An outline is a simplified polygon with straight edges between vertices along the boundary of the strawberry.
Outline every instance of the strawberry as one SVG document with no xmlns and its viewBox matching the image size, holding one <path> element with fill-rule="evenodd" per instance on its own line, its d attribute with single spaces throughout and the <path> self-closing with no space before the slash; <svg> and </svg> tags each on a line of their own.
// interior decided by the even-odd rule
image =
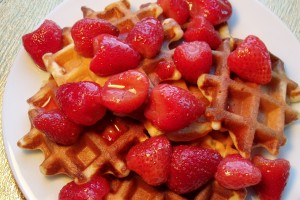
<svg viewBox="0 0 300 200">
<path fill-rule="evenodd" d="M 215 29 L 214 27 L 205 17 L 201 16 L 197 16 L 193 18 L 192 18 L 190 22 L 187 25 L 187 29 L 184 34 L 184 39 L 189 42 L 198 40 L 199 41 L 203 41 L 207 42 L 212 49 L 217 49 L 221 43 L 222 42 L 221 38 L 219 34 Z"/>
<path fill-rule="evenodd" d="M 60 190 L 59 195 L 59 200 L 88 200 L 86 199 L 93 200 L 100 200 L 104 199 L 107 194 L 108 194 L 110 190 L 110 186 L 107 180 L 106 179 L 99 175 L 89 181 L 85 183 L 81 184 L 77 184 L 73 181 L 72 181 L 68 183 Z"/>
<path fill-rule="evenodd" d="M 158 19 L 151 17 L 147 17 L 138 22 L 129 33 L 125 41 L 129 44 L 144 57 L 147 58 L 151 58 L 158 54 L 161 48 L 164 38 L 164 31 L 161 23 Z"/>
<path fill-rule="evenodd" d="M 173 61 L 169 61 L 165 59 L 164 59 L 160 61 L 159 61 L 156 66 L 155 71 L 157 75 L 158 75 L 161 80 L 165 80 L 171 78 L 173 75 L 175 71 L 176 67 Z"/>
<path fill-rule="evenodd" d="M 150 85 L 148 77 L 144 74 L 136 70 L 129 70 L 118 74 L 114 75 L 109 78 L 105 83 L 102 89 L 101 96 L 103 104 L 104 105 L 113 112 L 126 114 L 132 112 L 141 106 L 145 101 L 148 95 L 149 85 Z"/>
<path fill-rule="evenodd" d="M 215 177 L 219 184 L 228 189 L 238 190 L 239 189 L 245 188 L 250 186 L 255 185 L 261 180 L 261 173 L 259 169 L 253 165 L 253 163 L 249 160 L 244 158 L 238 154 L 234 154 L 226 157 L 219 163 Z"/>
<path fill-rule="evenodd" d="M 94 42 L 97 43 L 98 47 L 102 47 L 97 49 L 96 53 L 92 60 L 90 64 L 90 69 L 96 74 L 100 76 L 107 76 L 115 74 L 131 69 L 138 67 L 140 60 L 140 54 L 126 43 L 122 42 L 121 40 L 114 36 L 107 34 L 101 34 L 94 39 Z"/>
<path fill-rule="evenodd" d="M 167 182 L 167 185 L 169 188 L 177 193 L 182 194 L 191 192 L 199 188 L 212 179 L 217 169 L 217 167 L 222 158 L 220 154 L 217 151 L 200 147 L 192 146 L 181 145 L 173 147 L 173 151 L 171 161 L 171 166 L 170 175 Z"/>
<path fill-rule="evenodd" d="M 182 44 L 177 47 L 176 48 L 174 52 L 173 59 L 177 69 L 182 75 L 184 79 L 192 83 L 197 83 L 198 78 L 201 74 L 209 72 L 211 68 L 212 64 L 212 52 L 210 47 L 206 42 L 200 41 L 194 41 L 192 42 L 187 42 Z"/>
<path fill-rule="evenodd" d="M 102 105 L 101 100 L 101 87 L 95 82 L 84 81 L 80 82 L 67 83 L 62 85 L 57 89 L 56 96 L 59 105 L 61 109 L 66 115 L 71 120 L 78 124 L 85 125 L 91 125 L 95 123 L 99 120 L 104 116 L 106 112 L 106 108 Z"/>
<path fill-rule="evenodd" d="M 190 10 L 190 14 L 192 18 L 198 15 L 205 17 L 208 21 L 212 23 L 212 25 L 217 25 L 227 21 L 231 16 L 232 14 L 232 7 L 229 1 L 227 0 L 187 0 L 189 1 L 191 6 Z"/>
<path fill-rule="evenodd" d="M 44 133 L 49 139 L 58 144 L 63 145 L 71 145 L 75 143 L 78 139 L 82 130 L 81 126 L 76 124 L 67 118 L 62 111 L 56 109 L 54 110 L 48 111 L 44 111 L 39 114 L 33 118 L 33 123 L 34 127 Z"/>
<path fill-rule="evenodd" d="M 164 15 L 169 18 L 172 18 L 177 21 L 178 24 L 183 24 L 188 20 L 189 16 L 189 6 L 186 0 L 157 0 L 157 3 L 162 7 Z"/>
<path fill-rule="evenodd" d="M 167 84 L 157 84 L 152 90 L 150 94 L 149 102 L 144 111 L 145 117 L 155 126 L 159 129 L 167 132 L 176 131 L 181 129 L 187 126 L 200 117 L 204 113 L 205 109 L 205 103 L 198 99 L 187 90 L 174 86 Z"/>
<path fill-rule="evenodd" d="M 127 165 L 129 169 L 134 171 L 142 177 L 144 181 L 150 185 L 154 185 L 155 186 L 160 185 L 166 182 L 169 175 L 170 169 L 170 164 L 172 149 L 171 145 L 169 141 L 166 136 L 157 136 L 148 139 L 143 142 L 136 145 L 131 148 L 128 153 L 126 157 Z"/>
<path fill-rule="evenodd" d="M 30 33 L 23 35 L 22 38 L 23 45 L 25 49 L 40 69 L 45 70 L 45 66 L 42 58 L 45 53 L 54 53 L 58 51 L 62 48 L 62 29 L 54 22 L 50 20 L 45 20 L 36 30 Z"/>
<path fill-rule="evenodd" d="M 262 174 L 262 179 L 260 183 L 254 187 L 255 190 L 261 200 L 280 200 L 288 179 L 290 170 L 290 162 L 284 159 L 277 159 L 273 160 L 262 157 L 264 156 L 256 155 L 258 156 L 254 156 L 253 161 L 254 165 L 256 165 L 260 170 Z"/>
<path fill-rule="evenodd" d="M 257 37 L 252 35 L 248 35 L 245 39 L 234 51 L 230 53 L 227 60 L 230 70 L 235 73 L 241 78 L 245 79 L 245 80 L 259 84 L 265 84 L 270 82 L 272 77 L 272 72 L 270 55 L 265 44 Z"/>
<path fill-rule="evenodd" d="M 105 20 L 99 19 L 93 19 L 85 18 L 78 21 L 72 26 L 71 31 L 71 35 L 74 41 L 75 49 L 79 54 L 85 57 L 93 57 L 94 53 L 93 48 L 93 38 L 99 35 L 104 33 L 109 34 L 116 36 L 120 35 L 119 34 L 119 30 L 113 25 L 109 22 Z"/>
</svg>

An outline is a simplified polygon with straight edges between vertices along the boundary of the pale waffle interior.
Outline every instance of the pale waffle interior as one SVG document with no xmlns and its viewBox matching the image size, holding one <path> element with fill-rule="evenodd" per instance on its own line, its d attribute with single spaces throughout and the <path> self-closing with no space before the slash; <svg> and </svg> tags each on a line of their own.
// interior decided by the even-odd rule
<svg viewBox="0 0 300 200">
<path fill-rule="evenodd" d="M 198 87 L 210 102 L 210 106 L 206 110 L 205 116 L 212 122 L 213 129 L 218 130 L 225 130 L 229 131 L 236 147 L 244 157 L 249 157 L 253 148 L 259 146 L 266 148 L 271 154 L 277 154 L 281 146 L 285 144 L 286 140 L 284 133 L 284 126 L 299 118 L 299 114 L 290 107 L 289 96 L 297 89 L 298 85 L 287 77 L 284 71 L 284 66 L 282 61 L 272 55 L 272 78 L 271 82 L 265 85 L 259 85 L 243 81 L 231 74 L 227 65 L 227 58 L 231 51 L 239 44 L 240 40 L 227 38 L 222 44 L 219 49 L 213 52 L 214 60 L 214 71 L 210 74 L 205 74 L 199 77 L 198 82 Z"/>
</svg>

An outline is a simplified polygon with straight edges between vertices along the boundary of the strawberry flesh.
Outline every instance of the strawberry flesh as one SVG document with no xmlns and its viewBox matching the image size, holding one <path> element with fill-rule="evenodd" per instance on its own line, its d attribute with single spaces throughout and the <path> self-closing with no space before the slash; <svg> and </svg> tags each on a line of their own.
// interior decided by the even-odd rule
<svg viewBox="0 0 300 200">
<path fill-rule="evenodd" d="M 260 155 L 256 155 L 253 159 L 253 164 L 254 162 L 255 166 L 259 168 L 262 174 L 262 179 L 260 183 L 254 187 L 255 190 L 261 200 L 280 200 L 288 179 L 290 171 L 290 162 L 284 159 L 277 159 L 273 160 L 265 158 L 264 157 Z"/>
<path fill-rule="evenodd" d="M 107 180 L 104 178 L 98 175 L 92 179 L 88 182 L 79 185 L 72 181 L 68 183 L 60 190 L 59 195 L 59 200 L 88 200 L 86 199 L 95 200 L 100 200 L 104 199 L 107 194 L 108 194 L 110 190 L 110 186 Z"/>
<path fill-rule="evenodd" d="M 62 47 L 62 29 L 54 22 L 50 20 L 45 20 L 36 30 L 30 33 L 23 35 L 22 38 L 23 45 L 25 49 L 29 54 L 33 60 L 38 66 L 41 70 L 46 70 L 45 65 L 42 58 L 45 53 L 55 53 L 61 49 Z"/>
<path fill-rule="evenodd" d="M 90 125 L 94 124 L 104 116 L 106 112 L 106 108 L 102 105 L 101 94 L 101 87 L 97 83 L 88 81 L 83 81 L 81 82 L 67 83 L 62 85 L 57 89 L 56 96 L 59 105 L 62 110 L 66 115 L 69 118 L 76 123 L 83 125 Z"/>
<path fill-rule="evenodd" d="M 94 55 L 93 43 L 93 39 L 97 36 L 101 34 L 108 34 L 116 36 L 120 35 L 119 34 L 119 30 L 109 22 L 105 20 L 99 19 L 93 19 L 85 18 L 78 21 L 72 26 L 71 31 L 71 35 L 74 41 L 75 49 L 79 54 L 85 57 L 93 57 Z"/>
<path fill-rule="evenodd" d="M 187 1 L 183 0 L 157 0 L 157 3 L 163 8 L 163 12 L 166 17 L 168 18 L 172 18 L 177 21 L 178 24 L 184 24 L 188 19 L 190 14 L 189 11 L 189 7 Z"/>
<path fill-rule="evenodd" d="M 215 178 L 219 184 L 228 189 L 231 189 L 236 190 L 244 188 L 255 185 L 260 182 L 261 178 L 261 173 L 259 169 L 253 165 L 253 163 L 249 160 L 244 158 L 238 154 L 233 154 L 235 155 L 230 155 L 226 157 L 222 160 L 218 166 L 217 173 L 216 171 Z"/>
<path fill-rule="evenodd" d="M 170 163 L 171 159 L 172 147 L 167 137 L 163 136 L 155 136 L 157 137 L 152 137 L 143 142 L 136 145 L 131 148 L 128 153 L 126 157 L 127 165 L 129 169 L 134 171 L 142 177 L 144 181 L 150 185 L 154 185 L 155 186 L 160 185 L 166 182 L 169 175 L 170 169 Z"/>
<path fill-rule="evenodd" d="M 234 51 L 230 53 L 227 60 L 230 70 L 235 73 L 241 78 L 245 79 L 245 80 L 259 84 L 266 84 L 270 82 L 272 77 L 272 73 L 271 60 L 270 55 L 265 45 L 258 37 L 253 35 L 248 35 L 245 39 Z"/>
<path fill-rule="evenodd" d="M 96 50 L 96 53 L 92 60 L 90 64 L 90 70 L 96 74 L 100 76 L 108 76 L 116 74 L 130 69 L 134 69 L 138 67 L 141 58 L 140 54 L 126 43 L 122 41 L 118 38 L 114 36 L 107 34 L 102 34 L 94 38 L 94 43 L 97 43 L 98 47 Z"/>
<path fill-rule="evenodd" d="M 204 113 L 205 109 L 205 103 L 198 99 L 194 96 L 188 91 L 178 87 L 167 84 L 159 84 L 153 88 L 150 94 L 149 102 L 144 112 L 145 117 L 155 126 L 159 129 L 167 132 L 176 131 L 183 128 L 187 126 L 200 117 Z"/>
<path fill-rule="evenodd" d="M 183 194 L 191 192 L 199 188 L 205 184 L 214 177 L 218 165 L 222 158 L 220 154 L 217 151 L 200 147 L 183 145 L 173 147 L 173 151 L 171 161 L 171 168 L 170 175 L 167 182 L 167 186 L 172 190 L 179 194 Z"/>
</svg>

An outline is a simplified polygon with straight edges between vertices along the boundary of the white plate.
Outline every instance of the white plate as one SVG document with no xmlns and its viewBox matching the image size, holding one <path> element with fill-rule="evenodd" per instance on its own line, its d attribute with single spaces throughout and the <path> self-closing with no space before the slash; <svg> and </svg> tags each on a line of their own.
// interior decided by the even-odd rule
<svg viewBox="0 0 300 200">
<path fill-rule="evenodd" d="M 58 192 L 68 179 L 63 176 L 46 177 L 40 173 L 39 166 L 43 160 L 43 156 L 41 152 L 37 151 L 25 151 L 17 147 L 16 143 L 30 128 L 27 113 L 29 107 L 25 101 L 30 97 L 38 90 L 42 83 L 42 81 L 47 79 L 48 75 L 40 70 L 38 70 L 22 47 L 21 48 L 12 67 L 8 78 L 3 100 L 3 111 L 2 115 L 3 123 L 3 133 L 6 152 L 11 168 L 19 186 L 27 199 L 32 200 L 39 199 L 50 200 L 57 199 Z M 269 50 L 282 59 L 286 64 L 286 69 L 288 74 L 294 81 L 300 77 L 299 64 L 300 44 L 293 35 L 279 19 L 256 0 L 243 1 L 237 0 L 231 0 L 234 10 L 233 15 L 230 21 L 231 31 L 234 37 L 243 38 L 250 34 L 258 35 L 266 44 Z M 300 147 L 299 143 L 300 139 L 300 126 L 299 121 L 287 128 L 288 144 L 282 148 L 280 156 L 286 158 L 291 162 L 291 175 L 285 191 L 283 199 L 299 199 L 300 195 L 300 160 L 298 155 L 300 152 Z M 109 3 L 115 0 L 108 0 L 102 1 L 96 0 L 66 0 L 48 15 L 46 19 L 51 19 L 58 23 L 61 27 L 70 26 L 77 20 L 83 17 L 79 7 L 84 5 L 99 10 Z M 147 0 L 131 1 L 136 7 Z M 300 111 L 299 104 L 294 107 Z"/>
</svg>

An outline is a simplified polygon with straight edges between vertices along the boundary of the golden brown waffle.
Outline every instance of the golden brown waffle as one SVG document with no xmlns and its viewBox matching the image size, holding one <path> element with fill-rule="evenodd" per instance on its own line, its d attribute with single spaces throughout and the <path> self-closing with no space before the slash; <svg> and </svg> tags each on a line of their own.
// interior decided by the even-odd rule
<svg viewBox="0 0 300 200">
<path fill-rule="evenodd" d="M 154 187 L 146 184 L 139 176 L 131 175 L 123 179 L 115 179 L 115 178 L 111 180 L 111 189 L 110 193 L 106 196 L 106 200 L 124 199 L 139 200 L 141 199 L 146 200 L 199 200 L 226 200 L 230 199 L 239 200 L 245 200 L 247 193 L 245 189 L 237 190 L 228 190 L 221 186 L 215 181 L 210 182 L 205 186 L 190 194 L 184 195 L 179 195 L 171 191 L 164 186 Z"/>
<path fill-rule="evenodd" d="M 39 149 L 44 153 L 45 159 L 40 167 L 41 172 L 46 175 L 65 174 L 73 178 L 78 182 L 84 182 L 90 180 L 95 174 L 100 173 L 104 174 L 108 173 L 112 174 L 116 177 L 126 177 L 130 171 L 126 166 L 125 161 L 125 156 L 128 149 L 133 145 L 147 139 L 148 137 L 144 132 L 144 127 L 141 125 L 131 120 L 123 118 L 116 117 L 102 122 L 106 125 L 100 124 L 85 130 L 76 144 L 69 146 L 61 146 L 51 141 L 42 133 L 32 126 L 28 134 L 18 141 L 18 146 L 27 149 Z M 29 104 L 33 107 L 29 112 L 29 116 L 30 120 L 39 113 L 41 109 L 47 110 L 51 110 L 56 108 L 54 96 L 56 85 L 53 80 L 49 80 L 45 86 L 35 95 L 29 99 Z M 121 134 L 116 141 L 110 142 L 100 134 L 106 131 L 112 132 L 114 131 Z M 106 127 L 102 131 L 101 127 Z"/>
<path fill-rule="evenodd" d="M 227 58 L 230 53 L 241 41 L 236 39 L 225 39 L 219 49 L 213 52 L 214 60 L 214 69 L 212 73 L 202 75 L 198 80 L 198 87 L 211 103 L 207 109 L 205 114 L 208 120 L 212 122 L 213 129 L 218 130 L 225 130 L 229 131 L 236 147 L 244 157 L 249 157 L 252 150 L 255 147 L 261 146 L 267 149 L 271 154 L 277 154 L 280 147 L 285 144 L 286 140 L 284 133 L 284 126 L 299 118 L 299 114 L 289 106 L 289 97 L 293 94 L 295 98 L 295 91 L 299 85 L 287 77 L 284 71 L 284 65 L 282 61 L 276 57 L 272 55 L 272 80 L 269 84 L 263 85 L 259 85 L 243 81 L 231 74 L 227 65 Z"/>
<path fill-rule="evenodd" d="M 84 6 L 82 7 L 83 15 L 84 18 L 93 18 L 104 19 L 111 22 L 114 25 L 120 30 L 120 33 L 126 33 L 130 31 L 137 22 L 146 17 L 153 17 L 157 18 L 161 15 L 163 11 L 162 9 L 158 4 L 154 3 L 149 3 L 141 6 L 137 11 L 133 11 L 131 8 L 130 3 L 126 0 L 121 0 L 119 1 L 111 4 L 106 7 L 105 7 L 104 11 L 95 11 L 92 9 Z"/>
</svg>

